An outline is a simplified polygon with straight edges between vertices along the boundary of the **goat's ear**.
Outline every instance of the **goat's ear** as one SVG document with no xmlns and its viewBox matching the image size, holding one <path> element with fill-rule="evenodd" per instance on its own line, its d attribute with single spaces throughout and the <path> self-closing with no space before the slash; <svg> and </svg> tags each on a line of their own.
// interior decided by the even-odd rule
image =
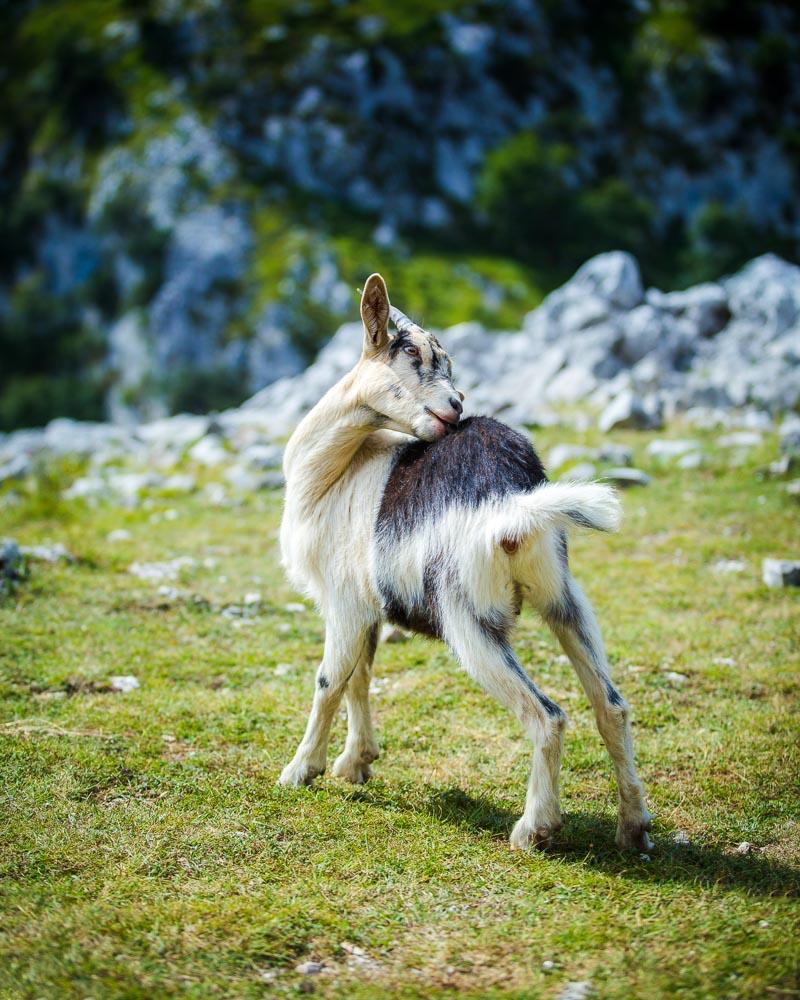
<svg viewBox="0 0 800 1000">
<path fill-rule="evenodd" d="M 374 273 L 368 278 L 363 290 L 360 310 L 364 328 L 364 354 L 368 355 L 378 353 L 389 341 L 388 326 L 390 307 L 387 289 L 384 281 L 380 274 Z"/>
</svg>

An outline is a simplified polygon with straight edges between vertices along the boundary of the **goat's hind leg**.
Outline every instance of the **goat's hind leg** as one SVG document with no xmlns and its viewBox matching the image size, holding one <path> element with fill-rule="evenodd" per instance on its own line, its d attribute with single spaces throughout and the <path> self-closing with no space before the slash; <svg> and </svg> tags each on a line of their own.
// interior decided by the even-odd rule
<svg viewBox="0 0 800 1000">
<path fill-rule="evenodd" d="M 332 770 L 333 775 L 356 784 L 364 784 L 372 775 L 371 764 L 379 755 L 379 748 L 373 728 L 369 704 L 369 689 L 371 677 L 371 669 L 378 638 L 378 624 L 371 629 L 364 652 L 346 687 L 345 696 L 347 707 L 348 731 L 344 750 L 336 760 Z"/>
<path fill-rule="evenodd" d="M 284 768 L 279 780 L 279 784 L 295 786 L 309 784 L 325 770 L 331 723 L 350 679 L 367 656 L 371 657 L 370 649 L 374 652 L 374 629 L 371 625 L 353 626 L 346 623 L 329 623 L 326 632 L 324 656 L 317 673 L 314 698 L 305 733 L 292 761 Z"/>
<path fill-rule="evenodd" d="M 513 828 L 510 838 L 511 847 L 521 849 L 547 845 L 561 825 L 559 786 L 561 760 L 566 714 L 540 691 L 521 666 L 507 640 L 504 629 L 498 630 L 496 623 L 464 612 L 448 615 L 446 634 L 448 643 L 469 675 L 519 719 L 534 747 L 524 812 Z"/>
<path fill-rule="evenodd" d="M 614 765 L 618 789 L 619 809 L 616 840 L 619 847 L 647 852 L 654 846 L 648 834 L 651 827 L 651 817 L 645 805 L 644 790 L 635 766 L 629 707 L 612 683 L 599 627 L 591 605 L 567 569 L 564 576 L 562 593 L 558 600 L 542 610 L 545 618 L 556 635 L 570 660 L 592 705 L 598 728 Z"/>
</svg>

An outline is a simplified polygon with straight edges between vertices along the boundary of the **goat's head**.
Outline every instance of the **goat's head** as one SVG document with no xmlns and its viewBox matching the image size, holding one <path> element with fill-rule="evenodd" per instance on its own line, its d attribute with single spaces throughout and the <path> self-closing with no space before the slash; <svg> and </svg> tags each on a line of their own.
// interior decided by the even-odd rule
<svg viewBox="0 0 800 1000">
<path fill-rule="evenodd" d="M 364 403 L 384 418 L 383 425 L 428 441 L 440 439 L 457 425 L 462 412 L 463 394 L 453 387 L 451 360 L 435 336 L 425 331 L 390 304 L 385 283 L 379 274 L 372 274 L 364 286 L 361 302 L 361 313 L 364 329 L 364 338 L 358 389 Z M 392 335 L 389 331 L 390 319 L 396 330 Z"/>
</svg>

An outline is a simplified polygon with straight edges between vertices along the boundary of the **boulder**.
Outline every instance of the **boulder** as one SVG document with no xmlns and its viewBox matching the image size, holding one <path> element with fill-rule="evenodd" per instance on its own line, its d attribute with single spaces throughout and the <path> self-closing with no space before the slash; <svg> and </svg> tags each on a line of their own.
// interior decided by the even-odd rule
<svg viewBox="0 0 800 1000">
<path fill-rule="evenodd" d="M 616 468 L 609 468 L 603 472 L 602 478 L 609 482 L 622 488 L 626 488 L 636 486 L 648 486 L 651 482 L 651 478 L 645 473 L 638 469 L 627 467 L 620 467 Z"/>
<path fill-rule="evenodd" d="M 630 390 L 624 390 L 606 407 L 600 416 L 598 423 L 599 429 L 605 433 L 614 429 L 637 429 L 641 430 L 658 429 L 663 426 L 663 419 L 661 409 L 657 402 L 643 399 Z"/>
</svg>

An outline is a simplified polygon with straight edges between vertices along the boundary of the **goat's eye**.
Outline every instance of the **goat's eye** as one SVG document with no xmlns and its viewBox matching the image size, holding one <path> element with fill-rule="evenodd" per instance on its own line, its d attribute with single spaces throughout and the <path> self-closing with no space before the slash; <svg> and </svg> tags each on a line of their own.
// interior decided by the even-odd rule
<svg viewBox="0 0 800 1000">
<path fill-rule="evenodd" d="M 417 358 L 421 357 L 419 349 L 413 346 L 408 346 L 403 349 L 407 355 L 413 358 Z"/>
</svg>

